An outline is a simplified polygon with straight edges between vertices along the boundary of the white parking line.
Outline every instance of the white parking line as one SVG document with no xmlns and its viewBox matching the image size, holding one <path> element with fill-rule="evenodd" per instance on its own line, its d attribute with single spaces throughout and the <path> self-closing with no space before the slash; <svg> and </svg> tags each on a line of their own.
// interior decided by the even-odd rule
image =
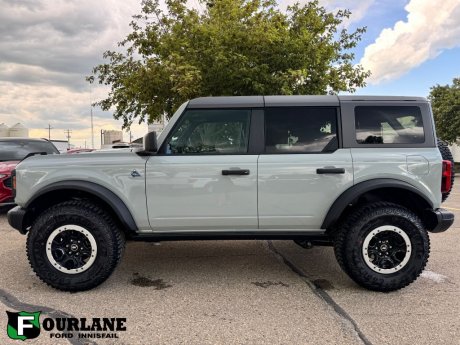
<svg viewBox="0 0 460 345">
<path fill-rule="evenodd" d="M 460 208 L 447 207 L 443 207 L 444 209 L 451 210 L 455 210 L 460 211 Z"/>
<path fill-rule="evenodd" d="M 437 283 L 441 283 L 448 279 L 448 277 L 431 271 L 430 270 L 426 270 L 422 272 L 421 277 L 432 280 L 433 281 Z"/>
</svg>

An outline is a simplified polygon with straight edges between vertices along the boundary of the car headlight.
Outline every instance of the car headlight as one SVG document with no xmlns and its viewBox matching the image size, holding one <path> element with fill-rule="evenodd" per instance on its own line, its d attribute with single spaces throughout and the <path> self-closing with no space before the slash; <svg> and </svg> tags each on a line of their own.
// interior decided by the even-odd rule
<svg viewBox="0 0 460 345">
<path fill-rule="evenodd" d="M 1 179 L 7 176 L 6 174 L 0 174 L 0 179 Z"/>
</svg>

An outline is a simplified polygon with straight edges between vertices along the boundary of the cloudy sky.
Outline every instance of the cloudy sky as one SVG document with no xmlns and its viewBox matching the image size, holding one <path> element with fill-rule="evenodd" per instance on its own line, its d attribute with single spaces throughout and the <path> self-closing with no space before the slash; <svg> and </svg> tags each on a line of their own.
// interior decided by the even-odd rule
<svg viewBox="0 0 460 345">
<path fill-rule="evenodd" d="M 31 136 L 47 137 L 48 133 L 44 128 L 49 124 L 53 127 L 52 138 L 65 139 L 64 129 L 72 129 L 71 142 L 78 146 L 91 145 L 90 118 L 90 101 L 103 97 L 107 90 L 103 88 L 89 85 L 84 79 L 95 65 L 102 62 L 102 53 L 106 50 L 115 48 L 117 43 L 128 33 L 131 16 L 139 12 L 141 0 L 0 0 L 0 121 L 10 126 L 20 121 L 30 129 Z M 358 94 L 408 95 L 427 96 L 431 85 L 450 83 L 453 78 L 460 76 L 460 0 L 321 0 L 328 9 L 349 8 L 354 13 L 346 25 L 350 30 L 362 26 L 367 26 L 368 30 L 356 51 L 356 63 L 360 63 L 373 72 L 366 88 L 358 90 Z M 95 145 L 99 145 L 99 133 L 101 129 L 120 129 L 121 123 L 112 119 L 112 114 L 94 108 Z M 132 127 L 133 135 L 140 136 L 146 132 L 146 125 Z M 291 0 L 278 0 L 282 8 L 297 1 Z M 199 0 L 189 0 L 192 6 L 197 4 Z"/>
</svg>

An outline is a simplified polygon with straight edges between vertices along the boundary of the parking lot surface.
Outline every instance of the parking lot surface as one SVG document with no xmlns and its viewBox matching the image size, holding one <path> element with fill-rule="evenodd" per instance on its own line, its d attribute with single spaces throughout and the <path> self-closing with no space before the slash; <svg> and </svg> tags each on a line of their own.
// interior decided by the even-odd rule
<svg viewBox="0 0 460 345">
<path fill-rule="evenodd" d="M 44 329 L 38 338 L 24 342 L 43 344 L 251 344 L 460 344 L 460 187 L 456 187 L 444 206 L 457 214 L 453 228 L 441 234 L 430 234 L 431 252 L 428 266 L 420 278 L 407 288 L 391 293 L 378 293 L 361 289 L 341 271 L 329 246 L 304 250 L 290 241 L 213 241 L 146 243 L 128 243 L 125 254 L 120 265 L 107 282 L 90 291 L 77 293 L 60 292 L 45 285 L 34 275 L 26 259 L 25 243 L 26 237 L 9 227 L 4 211 L 0 216 L 0 344 L 18 344 L 7 336 L 7 311 L 42 311 L 42 318 L 74 317 L 78 318 L 109 317 L 126 318 L 126 331 L 117 333 L 118 339 L 78 339 L 78 333 L 70 340 L 53 340 Z"/>
</svg>

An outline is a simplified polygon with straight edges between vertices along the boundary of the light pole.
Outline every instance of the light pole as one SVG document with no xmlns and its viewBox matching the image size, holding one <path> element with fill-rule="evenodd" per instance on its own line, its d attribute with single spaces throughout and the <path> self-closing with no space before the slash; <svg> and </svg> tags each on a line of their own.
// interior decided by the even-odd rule
<svg viewBox="0 0 460 345">
<path fill-rule="evenodd" d="M 50 140 L 50 135 L 51 129 L 53 129 L 49 123 L 47 128 L 44 129 L 48 129 L 48 131 L 49 137 L 48 135 L 48 140 Z"/>
</svg>

